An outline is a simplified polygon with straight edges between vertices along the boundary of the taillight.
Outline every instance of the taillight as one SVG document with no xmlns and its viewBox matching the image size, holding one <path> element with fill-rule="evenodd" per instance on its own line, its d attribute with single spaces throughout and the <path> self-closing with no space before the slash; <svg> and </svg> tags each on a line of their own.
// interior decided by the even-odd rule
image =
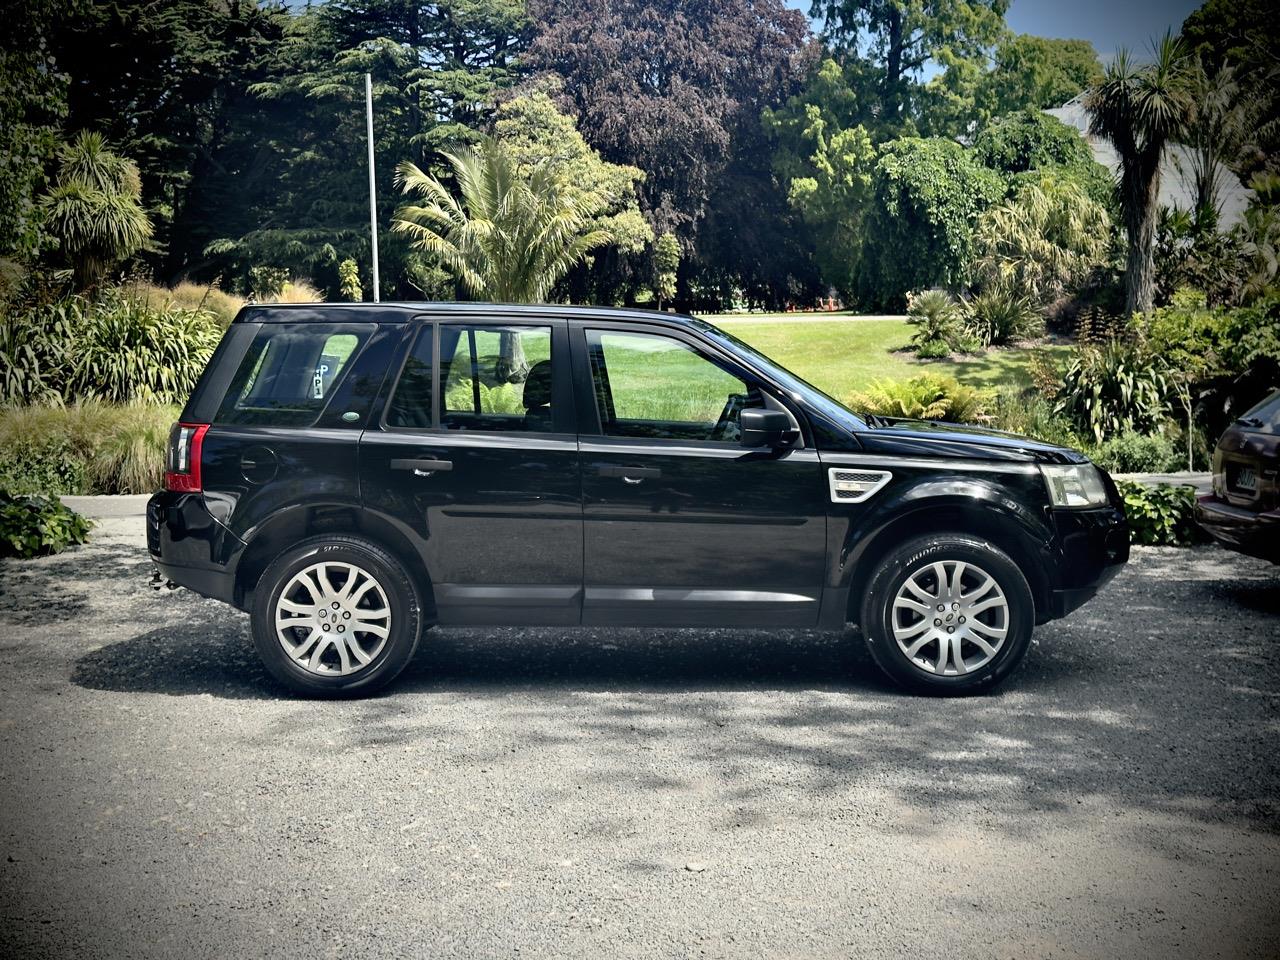
<svg viewBox="0 0 1280 960">
<path fill-rule="evenodd" d="M 197 424 L 177 423 L 171 430 L 168 447 L 165 480 L 166 489 L 177 492 L 202 492 L 201 463 L 203 438 L 209 428 L 209 424 Z"/>
</svg>

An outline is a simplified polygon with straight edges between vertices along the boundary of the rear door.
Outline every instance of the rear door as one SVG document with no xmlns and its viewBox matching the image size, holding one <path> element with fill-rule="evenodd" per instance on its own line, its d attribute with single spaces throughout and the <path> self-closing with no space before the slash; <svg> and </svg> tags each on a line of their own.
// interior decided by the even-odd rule
<svg viewBox="0 0 1280 960">
<path fill-rule="evenodd" d="M 577 624 L 580 616 L 583 560 L 581 491 L 566 321 L 554 319 L 517 320 L 496 316 L 489 320 L 422 322 L 379 422 L 364 433 L 359 452 L 363 504 L 410 532 L 424 552 L 441 623 Z"/>
<path fill-rule="evenodd" d="M 697 339 L 672 329 L 587 323 L 573 331 L 580 415 L 584 502 L 584 623 L 772 626 L 805 626 L 817 623 L 825 571 L 827 493 L 816 451 L 804 448 L 781 451 L 744 449 L 739 442 L 738 414 L 745 406 L 782 405 L 765 383 Z"/>
<path fill-rule="evenodd" d="M 357 456 L 359 435 L 403 330 L 395 324 L 323 322 L 268 322 L 259 324 L 229 376 L 203 444 L 204 499 L 211 514 L 241 539 L 263 522 L 285 511 L 331 507 L 355 509 L 359 506 Z"/>
</svg>

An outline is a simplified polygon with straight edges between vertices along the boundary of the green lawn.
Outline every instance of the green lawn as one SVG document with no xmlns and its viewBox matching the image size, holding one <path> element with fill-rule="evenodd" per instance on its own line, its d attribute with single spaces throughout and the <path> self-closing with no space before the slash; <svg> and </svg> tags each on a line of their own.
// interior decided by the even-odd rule
<svg viewBox="0 0 1280 960">
<path fill-rule="evenodd" d="M 920 361 L 904 349 L 914 329 L 901 318 L 831 319 L 840 315 L 817 314 L 810 323 L 792 314 L 748 319 L 740 316 L 720 316 L 707 318 L 840 400 L 880 378 L 903 379 L 928 371 L 952 376 L 964 383 L 981 388 L 1027 383 L 1026 366 L 1031 352 L 1024 348 L 993 349 L 979 355 L 939 361 Z M 1066 350 L 1064 346 L 1049 346 L 1050 351 Z"/>
</svg>

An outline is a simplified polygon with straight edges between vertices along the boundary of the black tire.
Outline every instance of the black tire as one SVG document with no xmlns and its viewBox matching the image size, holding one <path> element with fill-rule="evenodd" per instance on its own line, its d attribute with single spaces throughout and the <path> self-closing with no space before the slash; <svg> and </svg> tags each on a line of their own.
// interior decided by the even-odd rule
<svg viewBox="0 0 1280 960">
<path fill-rule="evenodd" d="M 1003 681 L 1021 662 L 1029 646 L 1035 620 L 1034 600 L 1028 582 L 1018 565 L 1004 552 L 976 536 L 958 533 L 941 533 L 910 540 L 884 557 L 870 579 L 862 603 L 861 631 L 878 666 L 899 685 L 914 692 L 942 696 L 970 695 L 989 690 Z M 909 578 L 928 572 L 937 563 L 959 562 L 979 568 L 996 582 L 1007 604 L 1004 639 L 994 655 L 968 673 L 959 674 L 956 660 L 938 656 L 946 669 L 956 670 L 958 675 L 940 676 L 913 662 L 894 637 L 894 600 Z M 931 648 L 927 643 L 921 656 L 926 659 L 930 650 L 941 654 L 942 644 L 935 640 Z M 923 624 L 923 614 L 906 612 L 899 617 L 921 617 L 913 625 Z M 938 613 L 937 623 L 944 620 L 950 609 Z M 926 633 L 943 636 L 926 625 Z M 981 657 L 983 652 L 970 646 L 966 647 Z M 978 614 L 979 622 L 992 614 Z M 973 577 L 972 569 L 963 576 Z"/>
<path fill-rule="evenodd" d="M 253 594 L 250 614 L 253 641 L 265 666 L 274 678 L 292 691 L 309 697 L 326 698 L 367 696 L 389 684 L 411 660 L 417 648 L 422 628 L 420 589 L 395 557 L 375 543 L 357 537 L 334 535 L 308 539 L 283 552 L 266 568 Z M 352 564 L 371 575 L 385 595 L 390 616 L 386 640 L 367 665 L 348 675 L 322 676 L 305 668 L 291 658 L 276 635 L 274 617 L 280 595 L 298 573 L 321 561 Z"/>
</svg>

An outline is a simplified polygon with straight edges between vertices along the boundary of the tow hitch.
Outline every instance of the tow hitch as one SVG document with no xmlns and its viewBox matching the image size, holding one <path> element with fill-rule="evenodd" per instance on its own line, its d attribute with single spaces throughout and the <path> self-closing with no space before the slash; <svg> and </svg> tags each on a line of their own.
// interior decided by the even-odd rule
<svg viewBox="0 0 1280 960">
<path fill-rule="evenodd" d="M 158 592 L 164 590 L 172 591 L 180 588 L 178 584 L 162 575 L 158 567 L 153 567 L 152 574 L 148 581 L 151 588 Z"/>
</svg>

